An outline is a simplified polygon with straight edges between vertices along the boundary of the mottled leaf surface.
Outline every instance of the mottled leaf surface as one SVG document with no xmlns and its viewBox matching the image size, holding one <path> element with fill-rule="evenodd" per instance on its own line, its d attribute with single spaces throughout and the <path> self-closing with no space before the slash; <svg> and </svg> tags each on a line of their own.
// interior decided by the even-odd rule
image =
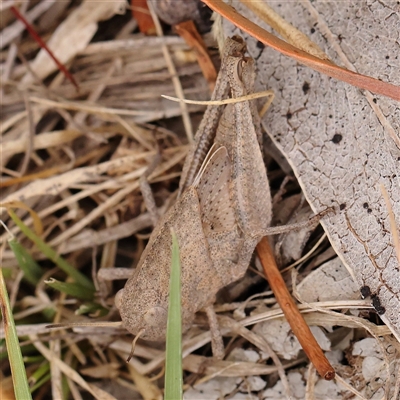
<svg viewBox="0 0 400 400">
<path fill-rule="evenodd" d="M 333 206 L 336 212 L 323 218 L 322 223 L 334 248 L 351 273 L 364 294 L 370 294 L 373 305 L 396 336 L 400 339 L 400 278 L 399 263 L 395 254 L 387 207 L 382 196 L 380 184 L 384 185 L 389 194 L 398 227 L 400 212 L 400 149 L 399 142 L 400 104 L 382 96 L 375 96 L 317 73 L 278 53 L 259 44 L 245 35 L 250 55 L 255 58 L 258 71 L 257 90 L 274 89 L 276 97 L 272 107 L 262 121 L 273 140 L 289 161 L 313 210 L 317 212 Z M 398 2 L 367 1 L 363 2 L 306 2 L 274 2 L 270 5 L 286 19 L 316 42 L 335 63 L 395 84 L 400 85 L 400 6 Z M 233 6 L 242 14 L 264 27 L 265 25 L 235 0 Z M 243 34 L 226 21 L 225 34 Z"/>
</svg>

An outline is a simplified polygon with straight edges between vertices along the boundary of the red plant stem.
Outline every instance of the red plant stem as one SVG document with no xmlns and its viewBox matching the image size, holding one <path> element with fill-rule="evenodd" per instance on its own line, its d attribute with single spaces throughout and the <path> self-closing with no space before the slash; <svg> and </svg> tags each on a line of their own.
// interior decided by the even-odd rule
<svg viewBox="0 0 400 400">
<path fill-rule="evenodd" d="M 53 53 L 31 25 L 18 10 L 16 7 L 12 6 L 10 8 L 17 18 L 23 23 L 30 34 L 40 46 L 42 49 L 46 50 L 50 57 L 51 57 L 58 67 L 77 89 L 80 89 L 76 81 L 72 75 L 64 65 L 57 59 Z"/>
<path fill-rule="evenodd" d="M 335 371 L 327 359 L 319 345 L 315 339 L 310 329 L 296 305 L 288 290 L 276 263 L 268 240 L 265 236 L 257 246 L 257 252 L 263 267 L 263 269 L 271 288 L 293 332 L 299 341 L 304 351 L 320 375 L 326 380 L 332 380 L 335 376 Z"/>
<path fill-rule="evenodd" d="M 217 73 L 210 56 L 207 50 L 207 48 L 193 21 L 189 20 L 180 23 L 174 26 L 175 31 L 185 40 L 187 44 L 195 50 L 198 62 L 203 74 L 207 81 L 209 85 L 211 94 L 214 89 L 217 77 Z"/>
<path fill-rule="evenodd" d="M 156 29 L 152 18 L 149 11 L 147 4 L 147 0 L 131 0 L 131 4 L 132 14 L 133 18 L 137 21 L 140 32 L 147 35 L 156 35 Z"/>
</svg>

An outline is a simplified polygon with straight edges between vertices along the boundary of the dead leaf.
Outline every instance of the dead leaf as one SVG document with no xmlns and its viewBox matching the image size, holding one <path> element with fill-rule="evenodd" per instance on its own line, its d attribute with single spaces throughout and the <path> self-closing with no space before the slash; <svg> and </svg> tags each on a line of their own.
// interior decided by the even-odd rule
<svg viewBox="0 0 400 400">
<path fill-rule="evenodd" d="M 140 32 L 147 35 L 156 35 L 156 28 L 147 5 L 147 0 L 131 0 L 132 10 L 132 14 L 133 18 L 137 21 Z"/>
<path fill-rule="evenodd" d="M 335 258 L 320 266 L 319 268 L 309 274 L 297 287 L 299 293 L 302 300 L 309 303 L 320 301 L 327 301 L 351 299 L 356 299 L 360 297 L 359 289 L 349 274 L 347 270 L 339 258 Z"/>
<path fill-rule="evenodd" d="M 319 74 L 267 48 L 261 50 L 255 39 L 246 36 L 249 52 L 257 61 L 259 87 L 273 89 L 276 95 L 273 105 L 264 120 L 264 124 L 278 148 L 285 154 L 295 173 L 314 212 L 318 212 L 333 206 L 337 212 L 323 218 L 322 223 L 334 248 L 364 293 L 371 292 L 374 306 L 400 341 L 400 279 L 399 264 L 393 246 L 387 208 L 378 185 L 383 184 L 387 190 L 392 203 L 394 215 L 400 216 L 400 177 L 399 173 L 400 151 L 400 110 L 399 103 L 385 97 L 373 96 L 368 92 L 361 93 L 359 89 Z M 400 52 L 399 43 L 400 5 L 396 3 L 385 4 L 371 1 L 361 3 L 305 2 L 300 3 L 286 2 L 272 4 L 282 16 L 311 37 L 328 55 L 334 62 L 354 68 L 360 72 L 400 85 L 400 73 L 397 56 Z M 256 19 L 238 2 L 233 2 L 236 9 L 262 26 L 262 22 Z M 226 22 L 227 35 L 242 33 Z"/>
<path fill-rule="evenodd" d="M 193 21 L 191 20 L 182 22 L 174 26 L 177 33 L 185 40 L 187 44 L 195 50 L 196 55 L 198 62 L 203 74 L 206 79 L 208 83 L 210 88 L 210 93 L 214 90 L 217 74 L 216 70 L 208 53 L 207 48 Z"/>
<path fill-rule="evenodd" d="M 290 324 L 283 319 L 274 319 L 269 321 L 261 322 L 254 326 L 253 331 L 267 340 L 273 350 L 285 360 L 292 360 L 297 358 L 302 347 L 291 329 Z M 322 330 L 322 329 L 316 326 L 309 327 L 320 346 L 324 351 L 331 351 L 331 343 Z M 268 309 L 258 309 L 257 312 L 261 312 Z"/>
<path fill-rule="evenodd" d="M 370 76 L 356 73 L 351 70 L 340 67 L 326 60 L 314 56 L 300 49 L 301 45 L 295 47 L 273 35 L 261 27 L 262 23 L 253 15 L 247 15 L 248 18 L 243 17 L 247 12 L 239 13 L 232 7 L 219 0 L 201 0 L 206 4 L 229 20 L 244 31 L 259 41 L 258 46 L 265 44 L 282 53 L 299 61 L 300 63 L 329 76 L 351 84 L 360 88 L 370 90 L 378 94 L 383 94 L 393 99 L 400 100 L 400 91 L 399 87 L 387 82 L 381 81 Z M 394 31 L 397 31 L 394 25 Z M 256 23 L 252 21 L 259 21 Z"/>
</svg>

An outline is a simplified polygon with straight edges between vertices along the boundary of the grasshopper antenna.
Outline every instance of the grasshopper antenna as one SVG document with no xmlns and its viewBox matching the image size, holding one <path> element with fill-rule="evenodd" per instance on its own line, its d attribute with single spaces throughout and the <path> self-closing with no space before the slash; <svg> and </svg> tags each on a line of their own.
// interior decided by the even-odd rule
<svg viewBox="0 0 400 400">
<path fill-rule="evenodd" d="M 139 339 L 141 335 L 145 332 L 145 328 L 141 328 L 136 336 L 132 342 L 131 350 L 129 355 L 126 361 L 128 363 L 133 356 L 137 340 Z"/>
</svg>

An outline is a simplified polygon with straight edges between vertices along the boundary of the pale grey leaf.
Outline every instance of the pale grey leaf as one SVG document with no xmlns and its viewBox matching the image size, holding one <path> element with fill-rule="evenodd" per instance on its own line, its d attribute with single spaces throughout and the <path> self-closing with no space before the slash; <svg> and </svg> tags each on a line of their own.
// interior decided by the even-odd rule
<svg viewBox="0 0 400 400">
<path fill-rule="evenodd" d="M 322 223 L 335 249 L 364 293 L 371 292 L 373 304 L 396 336 L 400 339 L 400 277 L 399 264 L 394 251 L 387 210 L 379 185 L 383 184 L 389 193 L 395 216 L 400 216 L 400 151 L 399 146 L 400 103 L 381 96 L 376 96 L 318 73 L 268 48 L 261 49 L 255 40 L 245 36 L 250 55 L 256 59 L 258 71 L 256 86 L 260 90 L 273 89 L 276 96 L 272 106 L 263 121 L 274 142 L 285 155 L 292 167 L 314 212 L 318 212 L 333 206 L 337 212 L 323 218 Z M 270 5 L 290 22 L 313 40 L 338 64 L 400 86 L 400 6 L 398 2 L 365 1 L 361 2 L 306 2 L 274 2 Z M 235 0 L 232 5 L 240 12 L 262 26 L 266 26 Z M 226 23 L 226 34 L 243 34 L 239 30 Z"/>
</svg>

